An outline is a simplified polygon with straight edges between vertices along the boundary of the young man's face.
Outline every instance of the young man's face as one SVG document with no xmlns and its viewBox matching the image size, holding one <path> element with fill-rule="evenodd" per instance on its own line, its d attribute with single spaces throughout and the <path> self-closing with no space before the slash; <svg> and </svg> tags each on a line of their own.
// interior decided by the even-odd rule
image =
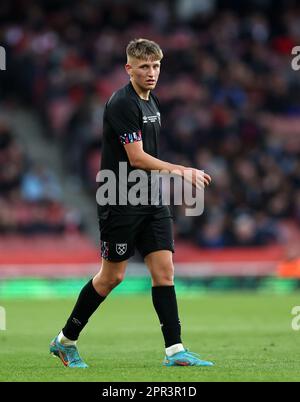
<svg viewBox="0 0 300 402">
<path fill-rule="evenodd" d="M 129 58 L 128 62 L 125 67 L 127 72 L 130 76 L 132 81 L 142 89 L 146 91 L 153 90 L 156 86 L 159 77 L 160 71 L 160 66 L 161 64 L 159 60 L 155 61 L 149 60 L 151 59 L 145 60 L 141 60 L 133 58 Z"/>
</svg>

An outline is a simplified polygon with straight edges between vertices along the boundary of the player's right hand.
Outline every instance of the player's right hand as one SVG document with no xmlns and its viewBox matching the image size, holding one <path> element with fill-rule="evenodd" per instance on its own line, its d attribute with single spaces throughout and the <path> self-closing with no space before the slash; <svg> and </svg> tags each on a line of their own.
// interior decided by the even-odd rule
<svg viewBox="0 0 300 402">
<path fill-rule="evenodd" d="M 203 189 L 211 184 L 212 180 L 211 176 L 204 172 L 204 171 L 193 168 L 188 168 L 184 169 L 184 180 L 186 180 L 192 184 L 194 186 L 199 189 Z"/>
</svg>

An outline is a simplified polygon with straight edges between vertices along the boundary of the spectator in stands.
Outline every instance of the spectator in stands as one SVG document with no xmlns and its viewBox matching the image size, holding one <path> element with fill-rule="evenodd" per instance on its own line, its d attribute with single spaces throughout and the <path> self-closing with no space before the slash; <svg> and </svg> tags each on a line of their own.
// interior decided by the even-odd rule
<svg viewBox="0 0 300 402">
<path fill-rule="evenodd" d="M 27 160 L 13 134 L 13 133 L 5 123 L 0 122 L 0 233 L 8 234 L 59 234 L 67 232 L 75 232 L 83 229 L 81 218 L 77 211 L 69 210 L 64 207 L 61 202 L 61 189 L 57 180 L 53 173 L 43 165 L 27 163 Z"/>
<path fill-rule="evenodd" d="M 122 60 L 125 44 L 134 37 L 149 36 L 161 43 L 166 52 L 166 60 L 158 95 L 162 102 L 162 121 L 161 158 L 205 169 L 214 177 L 214 185 L 206 194 L 205 215 L 188 223 L 180 214 L 180 208 L 174 209 L 178 236 L 192 239 L 202 247 L 246 246 L 269 244 L 279 239 L 282 220 L 295 218 L 299 223 L 300 149 L 300 135 L 299 124 L 292 121 L 300 116 L 300 78 L 290 67 L 291 48 L 300 43 L 300 7 L 290 7 L 280 0 L 274 4 L 266 2 L 260 7 L 254 2 L 249 2 L 247 17 L 243 15 L 240 3 L 236 1 L 234 11 L 224 10 L 222 2 L 211 2 L 155 1 L 155 8 L 142 2 L 103 0 L 100 7 L 94 1 L 73 1 L 71 11 L 68 2 L 62 1 L 53 6 L 49 2 L 37 4 L 32 0 L 21 7 L 26 24 L 14 19 L 13 0 L 7 9 L 6 21 L 10 21 L 3 27 L 3 43 L 7 46 L 14 65 L 25 64 L 24 75 L 19 77 L 13 70 L 7 72 L 18 85 L 19 91 L 25 93 L 46 120 L 52 135 L 61 141 L 67 165 L 73 173 L 80 176 L 94 195 L 94 189 L 97 161 L 101 151 L 101 116 L 105 107 L 104 101 L 128 79 L 118 67 Z M 20 185 L 21 159 L 14 147 L 14 160 L 7 170 L 0 169 L 0 194 Z M 35 174 L 29 173 L 23 181 L 23 194 L 30 199 L 39 198 L 43 192 L 41 182 Z M 8 97 L 17 93 L 2 82 L 3 93 Z M 9 138 L 0 135 L 0 165 L 2 150 Z"/>
</svg>

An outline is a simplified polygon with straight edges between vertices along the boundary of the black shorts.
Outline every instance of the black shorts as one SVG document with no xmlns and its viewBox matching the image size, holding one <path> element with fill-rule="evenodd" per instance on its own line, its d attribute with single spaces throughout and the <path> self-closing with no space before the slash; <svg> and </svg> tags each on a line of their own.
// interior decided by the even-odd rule
<svg viewBox="0 0 300 402">
<path fill-rule="evenodd" d="M 134 255 L 136 248 L 143 258 L 149 253 L 160 250 L 169 250 L 174 252 L 173 220 L 170 214 L 166 214 L 166 210 L 163 209 L 152 214 L 140 215 L 115 215 L 109 212 L 106 216 L 101 216 L 99 219 L 101 240 L 101 257 L 108 261 L 117 262 L 125 261 Z"/>
</svg>

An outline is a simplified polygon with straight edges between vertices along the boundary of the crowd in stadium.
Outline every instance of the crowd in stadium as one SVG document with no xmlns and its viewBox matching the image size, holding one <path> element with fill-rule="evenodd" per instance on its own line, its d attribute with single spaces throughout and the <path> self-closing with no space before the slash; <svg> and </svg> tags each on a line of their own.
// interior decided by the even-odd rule
<svg viewBox="0 0 300 402">
<path fill-rule="evenodd" d="M 227 10 L 204 14 L 192 11 L 180 13 L 180 1 L 176 2 L 156 0 L 151 2 L 113 1 L 90 1 L 32 2 L 13 10 L 0 10 L 0 19 L 6 19 L 0 30 L 1 42 L 7 49 L 10 68 L 0 78 L 1 93 L 7 102 L 17 101 L 35 108 L 48 129 L 47 135 L 60 142 L 69 172 L 82 178 L 82 186 L 94 197 L 96 186 L 95 179 L 101 155 L 101 122 L 105 103 L 114 91 L 125 84 L 128 79 L 124 71 L 126 44 L 134 37 L 145 37 L 158 41 L 165 53 L 160 80 L 156 92 L 161 104 L 162 126 L 160 157 L 164 160 L 205 170 L 213 177 L 213 183 L 205 197 L 205 215 L 192 219 L 185 216 L 181 206 L 173 209 L 176 220 L 175 230 L 178 237 L 192 240 L 200 246 L 214 248 L 219 247 L 264 245 L 279 241 L 282 235 L 281 222 L 289 219 L 300 224 L 300 128 L 295 122 L 300 116 L 300 79 L 290 66 L 291 48 L 300 43 L 300 9 L 295 6 L 285 7 L 280 14 L 268 15 L 257 9 L 246 16 Z M 7 157 L 14 158 L 14 169 L 1 169 L 0 182 L 1 195 L 0 225 L 10 220 L 2 195 L 7 185 L 20 188 L 29 202 L 39 206 L 31 212 L 38 227 L 53 220 L 56 230 L 64 220 L 55 200 L 41 195 L 38 205 L 31 192 L 30 175 L 20 180 L 20 171 L 23 167 L 22 153 L 15 144 Z M 30 174 L 42 175 L 55 189 L 51 194 L 59 194 L 59 190 L 49 172 L 39 170 Z M 0 153 L 1 163 L 8 167 L 9 159 L 3 159 L 3 134 Z"/>
<path fill-rule="evenodd" d="M 21 148 L 9 127 L 5 123 L 0 123 L 0 234 L 59 234 L 69 232 L 73 233 L 81 230 L 81 222 L 74 220 L 74 214 L 69 210 L 65 208 L 61 202 L 61 189 L 53 173 L 43 166 L 33 164 Z"/>
</svg>

